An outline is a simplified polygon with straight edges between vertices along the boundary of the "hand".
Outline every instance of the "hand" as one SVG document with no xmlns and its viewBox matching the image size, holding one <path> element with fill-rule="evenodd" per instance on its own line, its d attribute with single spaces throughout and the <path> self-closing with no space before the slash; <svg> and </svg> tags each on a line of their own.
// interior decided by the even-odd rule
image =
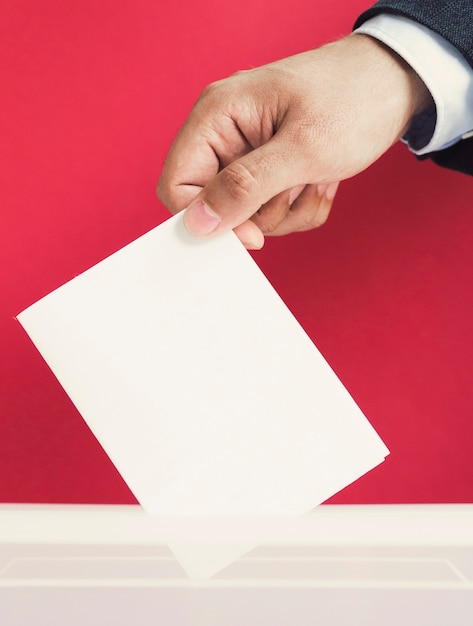
<svg viewBox="0 0 473 626">
<path fill-rule="evenodd" d="M 334 43 L 253 70 L 241 72 L 211 85 L 204 90 L 170 150 L 158 187 L 158 196 L 174 214 L 188 207 L 184 219 L 189 232 L 203 238 L 232 228 L 248 248 L 261 248 L 265 235 L 277 235 L 311 228 L 322 224 L 328 216 L 339 182 L 362 171 L 382 155 L 406 130 L 413 116 L 430 105 L 430 95 L 419 77 L 394 53 L 376 40 L 364 35 L 353 34 Z"/>
</svg>

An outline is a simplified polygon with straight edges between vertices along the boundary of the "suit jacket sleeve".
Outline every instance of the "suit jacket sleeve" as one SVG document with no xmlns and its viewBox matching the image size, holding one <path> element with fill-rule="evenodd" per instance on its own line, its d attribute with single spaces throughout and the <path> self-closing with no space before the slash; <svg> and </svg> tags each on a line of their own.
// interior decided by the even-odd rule
<svg viewBox="0 0 473 626">
<path fill-rule="evenodd" d="M 386 13 L 407 17 L 425 26 L 440 35 L 454 46 L 465 58 L 473 68 L 473 0 L 429 0 L 381 0 L 358 17 L 355 28 L 376 15 Z M 439 165 L 473 175 L 473 137 L 460 141 L 447 149 L 430 153 L 419 158 L 430 158 Z"/>
</svg>

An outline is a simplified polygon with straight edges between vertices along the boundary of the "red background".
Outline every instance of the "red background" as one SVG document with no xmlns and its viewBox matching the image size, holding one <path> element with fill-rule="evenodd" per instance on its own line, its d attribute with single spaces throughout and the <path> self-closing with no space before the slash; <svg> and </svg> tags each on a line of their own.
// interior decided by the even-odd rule
<svg viewBox="0 0 473 626">
<path fill-rule="evenodd" d="M 204 85 L 236 71 L 317 46 L 346 33 L 367 2 L 336 0 L 244 0 L 231 4 L 208 0 L 76 0 L 2 0 L 0 30 L 1 254 L 0 348 L 0 502 L 128 503 L 135 500 L 13 316 L 39 298 L 164 220 L 169 215 L 155 198 L 155 187 L 169 144 Z M 368 171 L 343 184 L 328 224 L 315 232 L 270 240 L 255 258 L 392 450 L 387 462 L 336 496 L 333 502 L 473 502 L 473 348 L 471 272 L 473 265 L 472 179 L 417 161 L 399 144 Z"/>
</svg>

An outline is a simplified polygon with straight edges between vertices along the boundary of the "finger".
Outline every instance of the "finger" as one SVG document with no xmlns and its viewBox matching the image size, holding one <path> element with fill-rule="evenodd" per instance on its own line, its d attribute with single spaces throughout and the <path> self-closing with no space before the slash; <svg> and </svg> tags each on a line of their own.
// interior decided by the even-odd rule
<svg viewBox="0 0 473 626">
<path fill-rule="evenodd" d="M 176 214 L 185 209 L 202 190 L 203 186 L 181 184 L 171 187 L 168 191 L 164 192 L 158 183 L 157 192 L 159 199 L 169 210 L 172 214 Z"/>
<path fill-rule="evenodd" d="M 212 118 L 212 111 L 208 112 L 208 117 L 204 120 L 200 112 L 198 105 L 191 114 L 173 143 L 166 159 L 157 187 L 157 194 L 160 200 L 174 213 L 178 212 L 188 206 L 192 200 L 212 179 L 223 167 L 249 152 L 252 148 L 231 117 L 220 112 Z M 208 118 L 212 119 L 210 124 Z"/>
<path fill-rule="evenodd" d="M 320 226 L 325 223 L 329 215 L 338 186 L 338 182 L 327 185 L 307 185 L 304 190 L 293 204 L 285 219 L 281 223 L 270 235 L 275 236 L 284 235 L 293 232 L 303 232 Z"/>
<path fill-rule="evenodd" d="M 291 205 L 304 189 L 305 185 L 298 185 L 289 190 L 284 191 L 273 198 L 263 205 L 251 219 L 259 228 L 263 234 L 268 234 L 275 230 L 285 218 L 290 209 Z"/>
<path fill-rule="evenodd" d="M 294 159 L 294 147 L 290 141 L 286 141 L 283 134 L 278 134 L 263 145 L 233 162 L 217 174 L 194 200 L 187 209 L 184 219 L 186 225 L 190 232 L 200 237 L 234 228 L 248 219 L 263 205 L 271 199 L 285 190 L 303 183 L 307 174 L 304 170 L 304 159 Z"/>
<path fill-rule="evenodd" d="M 220 168 L 250 151 L 252 147 L 229 116 L 220 116 L 214 123 L 214 128 L 209 129 L 207 121 L 205 134 L 202 130 L 203 126 L 199 118 L 197 105 L 174 142 L 168 155 L 157 189 L 161 201 L 174 213 L 181 211 L 192 202 L 208 181 L 212 179 Z M 261 249 L 264 244 L 264 236 L 257 226 L 249 222 L 245 222 L 233 230 L 247 249 Z"/>
<path fill-rule="evenodd" d="M 234 228 L 234 232 L 246 248 L 250 250 L 258 250 L 262 248 L 264 244 L 264 236 L 261 230 L 251 220 L 247 220 L 238 226 Z"/>
<path fill-rule="evenodd" d="M 338 182 L 333 182 L 327 185 L 325 192 L 326 197 L 331 201 L 334 199 L 339 187 L 340 181 L 336 181 Z"/>
<path fill-rule="evenodd" d="M 200 140 L 196 137 L 187 137 L 185 133 L 180 133 L 173 144 L 166 159 L 157 187 L 157 194 L 160 200 L 172 213 L 176 213 L 187 207 L 208 182 L 215 176 L 219 169 L 219 162 L 218 157 L 207 140 Z"/>
</svg>

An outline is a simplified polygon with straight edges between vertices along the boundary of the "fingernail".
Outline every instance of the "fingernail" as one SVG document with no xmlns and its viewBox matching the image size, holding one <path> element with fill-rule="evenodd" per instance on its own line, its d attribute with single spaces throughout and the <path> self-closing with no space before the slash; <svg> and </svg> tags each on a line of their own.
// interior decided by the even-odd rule
<svg viewBox="0 0 473 626">
<path fill-rule="evenodd" d="M 333 200 L 336 194 L 339 184 L 338 182 L 333 182 L 335 183 L 330 183 L 327 187 L 325 191 L 325 195 L 328 200 L 331 201 Z"/>
<path fill-rule="evenodd" d="M 251 237 L 241 241 L 247 250 L 261 250 L 265 242 L 264 237 L 258 238 L 260 237 Z"/>
<path fill-rule="evenodd" d="M 206 236 L 213 232 L 221 223 L 221 218 L 205 204 L 202 200 L 199 200 L 188 207 L 184 215 L 184 222 L 186 227 L 190 233 L 196 236 Z"/>
<path fill-rule="evenodd" d="M 289 196 L 289 204 L 290 206 L 294 202 L 304 189 L 305 185 L 298 185 L 290 189 Z"/>
</svg>

